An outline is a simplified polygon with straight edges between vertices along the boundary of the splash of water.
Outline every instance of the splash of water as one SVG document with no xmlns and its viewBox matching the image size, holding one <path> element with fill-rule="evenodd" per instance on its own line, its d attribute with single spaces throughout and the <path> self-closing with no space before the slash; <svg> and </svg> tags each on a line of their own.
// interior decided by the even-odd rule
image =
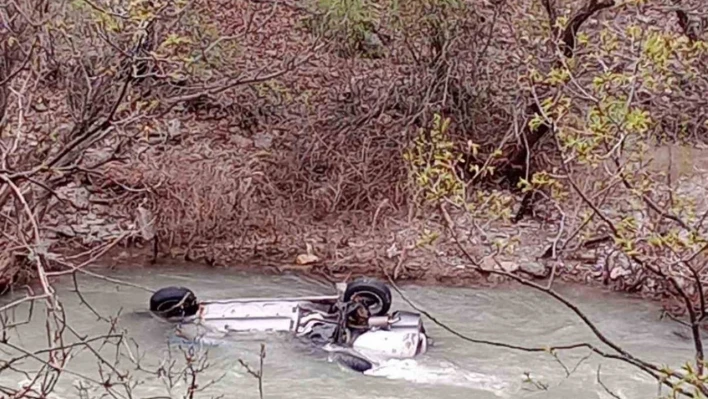
<svg viewBox="0 0 708 399">
<path fill-rule="evenodd" d="M 455 366 L 446 362 L 442 362 L 437 366 L 424 365 L 412 359 L 390 359 L 363 373 L 367 375 L 387 378 L 390 379 L 400 379 L 415 383 L 437 385 L 444 385 L 475 389 L 488 391 L 500 397 L 504 397 L 504 391 L 508 389 L 508 384 L 495 376 L 473 372 L 455 367 Z"/>
</svg>

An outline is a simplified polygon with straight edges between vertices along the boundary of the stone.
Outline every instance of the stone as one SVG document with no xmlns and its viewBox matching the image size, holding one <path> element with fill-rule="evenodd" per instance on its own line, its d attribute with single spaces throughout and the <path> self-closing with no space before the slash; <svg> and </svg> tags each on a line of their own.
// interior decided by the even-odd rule
<svg viewBox="0 0 708 399">
<path fill-rule="evenodd" d="M 167 132 L 169 136 L 173 138 L 179 136 L 181 133 L 181 124 L 180 120 L 176 119 L 171 119 L 168 123 L 167 128 Z"/>
<path fill-rule="evenodd" d="M 386 252 L 388 260 L 389 259 L 391 259 L 398 255 L 400 252 L 397 247 L 396 243 L 394 242 L 387 250 Z"/>
<path fill-rule="evenodd" d="M 105 224 L 106 223 L 106 219 L 98 218 L 94 218 L 96 219 L 89 219 L 85 221 L 85 225 L 86 224 L 90 226 L 100 226 Z"/>
<path fill-rule="evenodd" d="M 383 51 L 384 44 L 379 35 L 375 33 L 371 32 L 365 32 L 365 35 L 363 45 L 365 52 L 373 54 L 378 55 Z"/>
<path fill-rule="evenodd" d="M 156 235 L 154 225 L 154 216 L 150 210 L 140 205 L 137 210 L 138 212 L 138 224 L 141 236 L 145 240 L 149 240 L 153 239 Z"/>
<path fill-rule="evenodd" d="M 626 269 L 622 267 L 615 267 L 611 270 L 610 275 L 610 279 L 612 280 L 616 280 L 617 278 L 627 276 L 632 274 L 631 270 Z"/>
<path fill-rule="evenodd" d="M 500 261 L 499 264 L 502 270 L 509 273 L 513 273 L 517 271 L 520 268 L 518 264 L 514 262 L 508 261 Z"/>
<path fill-rule="evenodd" d="M 296 264 L 301 265 L 306 265 L 318 262 L 320 260 L 317 256 L 310 254 L 302 254 L 297 256 L 296 260 Z"/>
<path fill-rule="evenodd" d="M 235 134 L 230 137 L 230 142 L 241 148 L 247 148 L 253 145 L 254 144 L 253 140 L 247 138 L 237 134 Z"/>
<path fill-rule="evenodd" d="M 46 104 L 41 99 L 33 105 L 34 109 L 38 112 L 44 112 L 48 110 L 48 108 Z"/>
<path fill-rule="evenodd" d="M 523 262 L 519 265 L 520 270 L 533 276 L 540 277 L 545 277 L 546 267 L 538 262 Z"/>
<path fill-rule="evenodd" d="M 268 149 L 271 147 L 273 139 L 272 135 L 265 133 L 259 133 L 255 135 L 254 136 L 254 141 L 253 139 L 254 144 L 257 148 L 264 149 Z"/>
<path fill-rule="evenodd" d="M 487 257 L 482 260 L 480 264 L 480 268 L 485 271 L 492 271 L 497 270 L 497 266 L 495 260 L 491 257 Z"/>
</svg>

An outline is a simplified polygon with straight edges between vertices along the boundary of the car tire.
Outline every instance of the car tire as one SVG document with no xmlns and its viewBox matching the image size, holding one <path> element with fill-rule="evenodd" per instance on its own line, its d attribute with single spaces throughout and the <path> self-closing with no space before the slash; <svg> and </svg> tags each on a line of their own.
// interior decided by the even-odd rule
<svg viewBox="0 0 708 399">
<path fill-rule="evenodd" d="M 391 292 L 388 286 L 382 282 L 374 279 L 363 278 L 355 280 L 348 284 L 343 297 L 344 302 L 348 302 L 363 299 L 367 305 L 371 316 L 382 316 L 387 314 L 391 307 L 392 301 L 392 297 Z"/>
<path fill-rule="evenodd" d="M 155 292 L 150 299 L 150 311 L 163 318 L 168 319 L 181 319 L 195 315 L 199 308 L 196 296 L 190 289 L 183 287 L 165 287 Z"/>
<path fill-rule="evenodd" d="M 351 354 L 341 353 L 336 353 L 333 357 L 336 362 L 356 372 L 363 373 L 370 370 L 374 367 L 373 363 L 367 360 L 357 356 Z"/>
</svg>

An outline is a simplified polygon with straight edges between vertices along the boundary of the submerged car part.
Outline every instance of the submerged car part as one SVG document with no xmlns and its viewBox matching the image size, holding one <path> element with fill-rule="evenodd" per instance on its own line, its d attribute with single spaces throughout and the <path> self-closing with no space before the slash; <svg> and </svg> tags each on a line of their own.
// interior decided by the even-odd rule
<svg viewBox="0 0 708 399">
<path fill-rule="evenodd" d="M 191 291 L 183 287 L 167 287 L 156 292 L 150 299 L 150 309 L 157 317 L 170 321 L 193 323 L 210 331 L 220 333 L 255 331 L 274 331 L 289 332 L 298 337 L 308 339 L 335 356 L 337 360 L 355 370 L 364 371 L 380 361 L 393 358 L 399 359 L 412 358 L 427 351 L 428 341 L 420 314 L 400 311 L 388 315 L 392 302 L 391 292 L 385 284 L 372 279 L 360 279 L 346 285 L 337 285 L 337 295 L 287 298 L 250 298 L 198 301 Z"/>
<path fill-rule="evenodd" d="M 149 307 L 152 313 L 161 318 L 172 321 L 180 321 L 195 315 L 199 310 L 199 305 L 196 297 L 192 291 L 184 287 L 167 287 L 159 290 L 151 296 Z"/>
</svg>

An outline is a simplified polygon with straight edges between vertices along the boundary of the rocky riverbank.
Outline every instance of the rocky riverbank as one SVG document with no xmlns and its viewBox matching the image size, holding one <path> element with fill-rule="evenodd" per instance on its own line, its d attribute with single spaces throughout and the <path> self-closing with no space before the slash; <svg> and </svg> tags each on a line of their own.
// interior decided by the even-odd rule
<svg viewBox="0 0 708 399">
<path fill-rule="evenodd" d="M 594 235 L 566 242 L 570 233 L 568 225 L 559 235 L 560 219 L 552 211 L 539 206 L 535 215 L 516 224 L 499 221 L 479 224 L 466 212 L 449 212 L 450 222 L 441 214 L 395 210 L 384 202 L 373 214 L 362 213 L 340 214 L 321 219 L 305 214 L 272 213 L 268 225 L 250 225 L 250 230 L 231 240 L 225 239 L 192 245 L 170 246 L 169 230 L 156 233 L 145 221 L 155 217 L 138 202 L 136 210 L 112 205 L 105 200 L 106 192 L 89 190 L 78 185 L 69 185 L 59 194 L 72 202 L 79 211 L 54 213 L 51 239 L 83 246 L 100 246 L 118 239 L 131 231 L 131 238 L 122 240 L 98 263 L 124 267 L 139 264 L 150 264 L 156 247 L 158 257 L 155 267 L 180 261 L 203 262 L 216 267 L 248 268 L 267 273 L 302 273 L 333 281 L 360 275 L 390 276 L 398 281 L 412 281 L 425 284 L 461 285 L 497 285 L 509 279 L 486 272 L 494 269 L 514 273 L 530 279 L 546 279 L 552 274 L 559 280 L 606 287 L 655 299 L 666 297 L 667 287 L 618 250 L 606 231 L 600 230 Z M 707 157 L 700 148 L 673 148 L 669 157 L 669 147 L 657 149 L 653 168 L 660 170 L 667 168 L 669 158 L 675 159 L 670 175 L 674 180 L 676 194 L 696 198 L 696 213 L 704 209 L 708 185 L 703 178 Z M 623 201 L 617 200 L 606 205 L 608 214 L 621 214 Z M 449 222 L 453 223 L 457 232 L 456 240 L 450 233 Z M 480 263 L 477 268 L 466 255 Z M 696 292 L 686 283 L 688 293 Z M 461 252 L 458 240 L 467 253 Z"/>
</svg>

